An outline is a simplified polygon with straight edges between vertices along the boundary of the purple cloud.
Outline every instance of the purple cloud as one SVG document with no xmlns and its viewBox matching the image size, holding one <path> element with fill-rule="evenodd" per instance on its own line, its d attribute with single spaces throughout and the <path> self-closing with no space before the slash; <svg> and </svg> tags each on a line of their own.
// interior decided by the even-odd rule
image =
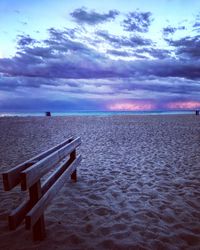
<svg viewBox="0 0 200 250">
<path fill-rule="evenodd" d="M 105 22 L 109 21 L 114 20 L 119 13 L 117 10 L 111 10 L 107 13 L 103 13 L 103 14 L 97 12 L 93 10 L 89 11 L 85 8 L 83 7 L 81 8 L 75 9 L 74 11 L 70 13 L 70 14 L 74 20 L 75 21 L 79 24 L 83 24 L 94 25 Z"/>
<path fill-rule="evenodd" d="M 174 27 L 168 26 L 164 28 L 163 29 L 163 35 L 165 36 L 172 35 L 178 30 L 185 30 L 186 29 L 185 26 Z"/>
<path fill-rule="evenodd" d="M 36 40 L 31 38 L 29 35 L 24 36 L 26 35 L 19 35 L 18 38 L 18 42 L 17 42 L 19 46 L 23 46 L 22 47 L 24 46 L 31 45 L 37 42 L 36 41 Z"/>
<path fill-rule="evenodd" d="M 139 36 L 123 37 L 125 36 L 118 36 L 110 34 L 106 31 L 97 31 L 96 34 L 100 37 L 101 37 L 105 40 L 109 42 L 114 46 L 118 48 L 119 47 L 123 47 L 123 46 L 127 47 L 131 47 L 144 46 L 152 45 L 152 41 L 149 39 L 143 38 Z"/>
<path fill-rule="evenodd" d="M 103 101 L 114 98 L 118 99 L 118 92 L 125 99 L 131 99 L 133 95 L 149 98 L 155 97 L 156 100 L 164 100 L 169 101 L 166 97 L 175 96 L 178 100 L 181 96 L 185 99 L 192 97 L 197 99 L 200 92 L 199 84 L 200 78 L 199 64 L 200 52 L 200 36 L 188 36 L 177 40 L 165 38 L 170 46 L 168 49 L 161 49 L 157 47 L 153 40 L 130 34 L 127 36 L 114 35 L 106 31 L 99 30 L 89 36 L 89 33 L 85 35 L 79 28 L 58 30 L 52 27 L 49 31 L 49 37 L 42 41 L 38 41 L 28 36 L 20 36 L 18 42 L 18 46 L 16 55 L 10 58 L 4 58 L 0 59 L 0 89 L 4 94 L 5 100 L 1 100 L 0 109 L 5 109 L 10 101 L 9 96 L 13 93 L 13 105 L 21 109 L 26 102 L 26 93 L 31 93 L 31 98 L 34 102 L 28 107 L 33 108 L 31 105 L 39 102 L 44 109 L 49 105 L 55 105 L 59 109 L 61 105 L 76 108 L 81 104 L 88 108 L 92 105 L 97 109 L 102 107 Z M 61 98 L 60 106 L 51 101 L 49 101 L 51 98 L 58 101 Z M 71 101 L 62 101 L 72 97 L 77 106 Z M 102 100 L 95 104 L 94 99 Z"/>
<path fill-rule="evenodd" d="M 176 56 L 182 59 L 186 60 L 186 59 L 191 61 L 192 59 L 199 60 L 200 58 L 200 35 L 195 35 L 197 36 L 189 37 L 191 36 L 184 37 L 180 39 L 177 40 L 167 39 L 166 40 L 169 44 L 170 45 L 174 47 L 175 49 Z M 198 65 L 197 61 L 196 64 L 197 65 Z"/>
<path fill-rule="evenodd" d="M 130 32 L 134 31 L 141 32 L 148 32 L 149 28 L 150 25 L 153 20 L 152 17 L 152 13 L 150 12 L 145 12 L 133 11 L 135 12 L 130 12 L 127 16 L 127 18 L 123 20 L 122 26 L 123 26 L 125 31 L 130 31 Z"/>
</svg>

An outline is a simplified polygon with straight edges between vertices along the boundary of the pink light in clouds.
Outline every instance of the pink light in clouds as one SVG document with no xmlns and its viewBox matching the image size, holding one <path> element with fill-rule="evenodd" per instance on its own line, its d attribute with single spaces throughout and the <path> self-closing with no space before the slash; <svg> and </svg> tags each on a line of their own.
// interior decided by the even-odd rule
<svg viewBox="0 0 200 250">
<path fill-rule="evenodd" d="M 168 108 L 171 109 L 189 109 L 200 108 L 200 102 L 196 101 L 180 101 L 178 102 L 173 102 L 168 104 Z"/>
<path fill-rule="evenodd" d="M 132 102 L 119 102 L 121 103 L 110 104 L 108 105 L 108 109 L 112 111 L 139 111 L 152 110 L 154 109 L 154 105 L 150 103 L 146 103 Z"/>
</svg>

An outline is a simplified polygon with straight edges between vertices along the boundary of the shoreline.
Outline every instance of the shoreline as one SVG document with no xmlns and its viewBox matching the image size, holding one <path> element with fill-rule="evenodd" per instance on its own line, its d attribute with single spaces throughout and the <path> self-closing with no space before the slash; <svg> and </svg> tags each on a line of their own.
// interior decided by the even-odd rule
<svg viewBox="0 0 200 250">
<path fill-rule="evenodd" d="M 59 112 L 51 112 L 52 116 L 56 117 L 60 117 L 79 116 L 105 116 L 117 116 L 122 115 L 120 116 L 128 115 L 132 116 L 137 115 L 195 115 L 195 110 L 176 110 L 172 111 L 168 110 L 170 111 L 85 111 Z M 0 112 L 0 118 L 3 117 L 43 117 L 45 116 L 45 112 L 31 113 L 21 112 L 9 112 L 11 113 L 5 112 Z"/>
</svg>

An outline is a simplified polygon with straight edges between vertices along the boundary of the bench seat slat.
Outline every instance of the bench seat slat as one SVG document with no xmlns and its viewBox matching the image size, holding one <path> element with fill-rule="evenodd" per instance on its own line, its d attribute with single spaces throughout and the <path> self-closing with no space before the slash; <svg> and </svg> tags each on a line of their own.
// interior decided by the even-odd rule
<svg viewBox="0 0 200 250">
<path fill-rule="evenodd" d="M 11 190 L 13 188 L 20 183 L 21 179 L 20 177 L 20 173 L 28 168 L 45 157 L 46 157 L 62 147 L 69 143 L 73 140 L 73 138 L 69 138 L 61 143 L 42 153 L 41 153 L 34 157 L 20 164 L 6 172 L 2 174 L 3 176 L 3 180 L 4 190 L 7 191 Z"/>
<path fill-rule="evenodd" d="M 31 204 L 29 200 L 25 200 L 27 201 L 22 202 L 19 206 L 12 211 L 8 217 L 9 225 L 9 229 L 11 230 L 15 230 L 21 223 L 24 219 L 26 214 L 28 213 L 31 208 Z"/>
<path fill-rule="evenodd" d="M 35 183 L 53 167 L 51 166 L 53 166 L 61 160 L 67 155 L 69 154 L 78 147 L 81 143 L 81 140 L 79 136 L 78 138 L 69 143 L 65 145 L 61 148 L 49 155 L 45 158 L 33 165 L 29 168 L 21 172 L 21 186 L 22 190 L 25 190 L 30 187 Z"/>
<path fill-rule="evenodd" d="M 79 155 L 71 164 L 65 171 L 57 180 L 48 190 L 34 206 L 28 213 L 25 218 L 26 220 L 26 227 L 27 229 L 31 229 L 40 217 L 43 214 L 44 210 L 51 201 L 52 200 L 63 185 L 68 177 L 69 177 L 76 168 L 78 164 L 79 164 L 81 160 L 81 156 Z"/>
<path fill-rule="evenodd" d="M 61 163 L 58 167 L 45 181 L 42 186 L 42 194 L 44 195 L 48 190 L 63 173 L 70 165 L 72 163 L 72 159 L 68 159 L 61 162 Z"/>
</svg>

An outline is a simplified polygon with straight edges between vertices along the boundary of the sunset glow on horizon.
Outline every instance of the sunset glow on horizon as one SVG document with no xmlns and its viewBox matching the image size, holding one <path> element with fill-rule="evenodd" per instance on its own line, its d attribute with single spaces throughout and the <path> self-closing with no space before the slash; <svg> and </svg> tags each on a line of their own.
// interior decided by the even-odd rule
<svg viewBox="0 0 200 250">
<path fill-rule="evenodd" d="M 168 106 L 165 108 L 174 109 L 185 109 L 187 110 L 200 108 L 200 100 L 199 102 L 197 101 L 181 101 L 177 102 L 173 102 L 166 105 Z"/>
<path fill-rule="evenodd" d="M 150 103 L 146 103 L 139 101 L 128 101 L 130 102 L 123 101 L 125 102 L 121 102 L 109 104 L 107 106 L 107 110 L 112 111 L 147 111 L 166 110 L 183 110 L 200 109 L 200 101 L 176 101 L 161 105 L 162 106 L 156 106 L 158 105 L 148 102 Z"/>
<path fill-rule="evenodd" d="M 124 102 L 122 103 L 117 103 L 108 105 L 108 110 L 113 111 L 147 111 L 154 110 L 155 106 L 153 104 L 147 103 L 130 102 Z"/>
</svg>

